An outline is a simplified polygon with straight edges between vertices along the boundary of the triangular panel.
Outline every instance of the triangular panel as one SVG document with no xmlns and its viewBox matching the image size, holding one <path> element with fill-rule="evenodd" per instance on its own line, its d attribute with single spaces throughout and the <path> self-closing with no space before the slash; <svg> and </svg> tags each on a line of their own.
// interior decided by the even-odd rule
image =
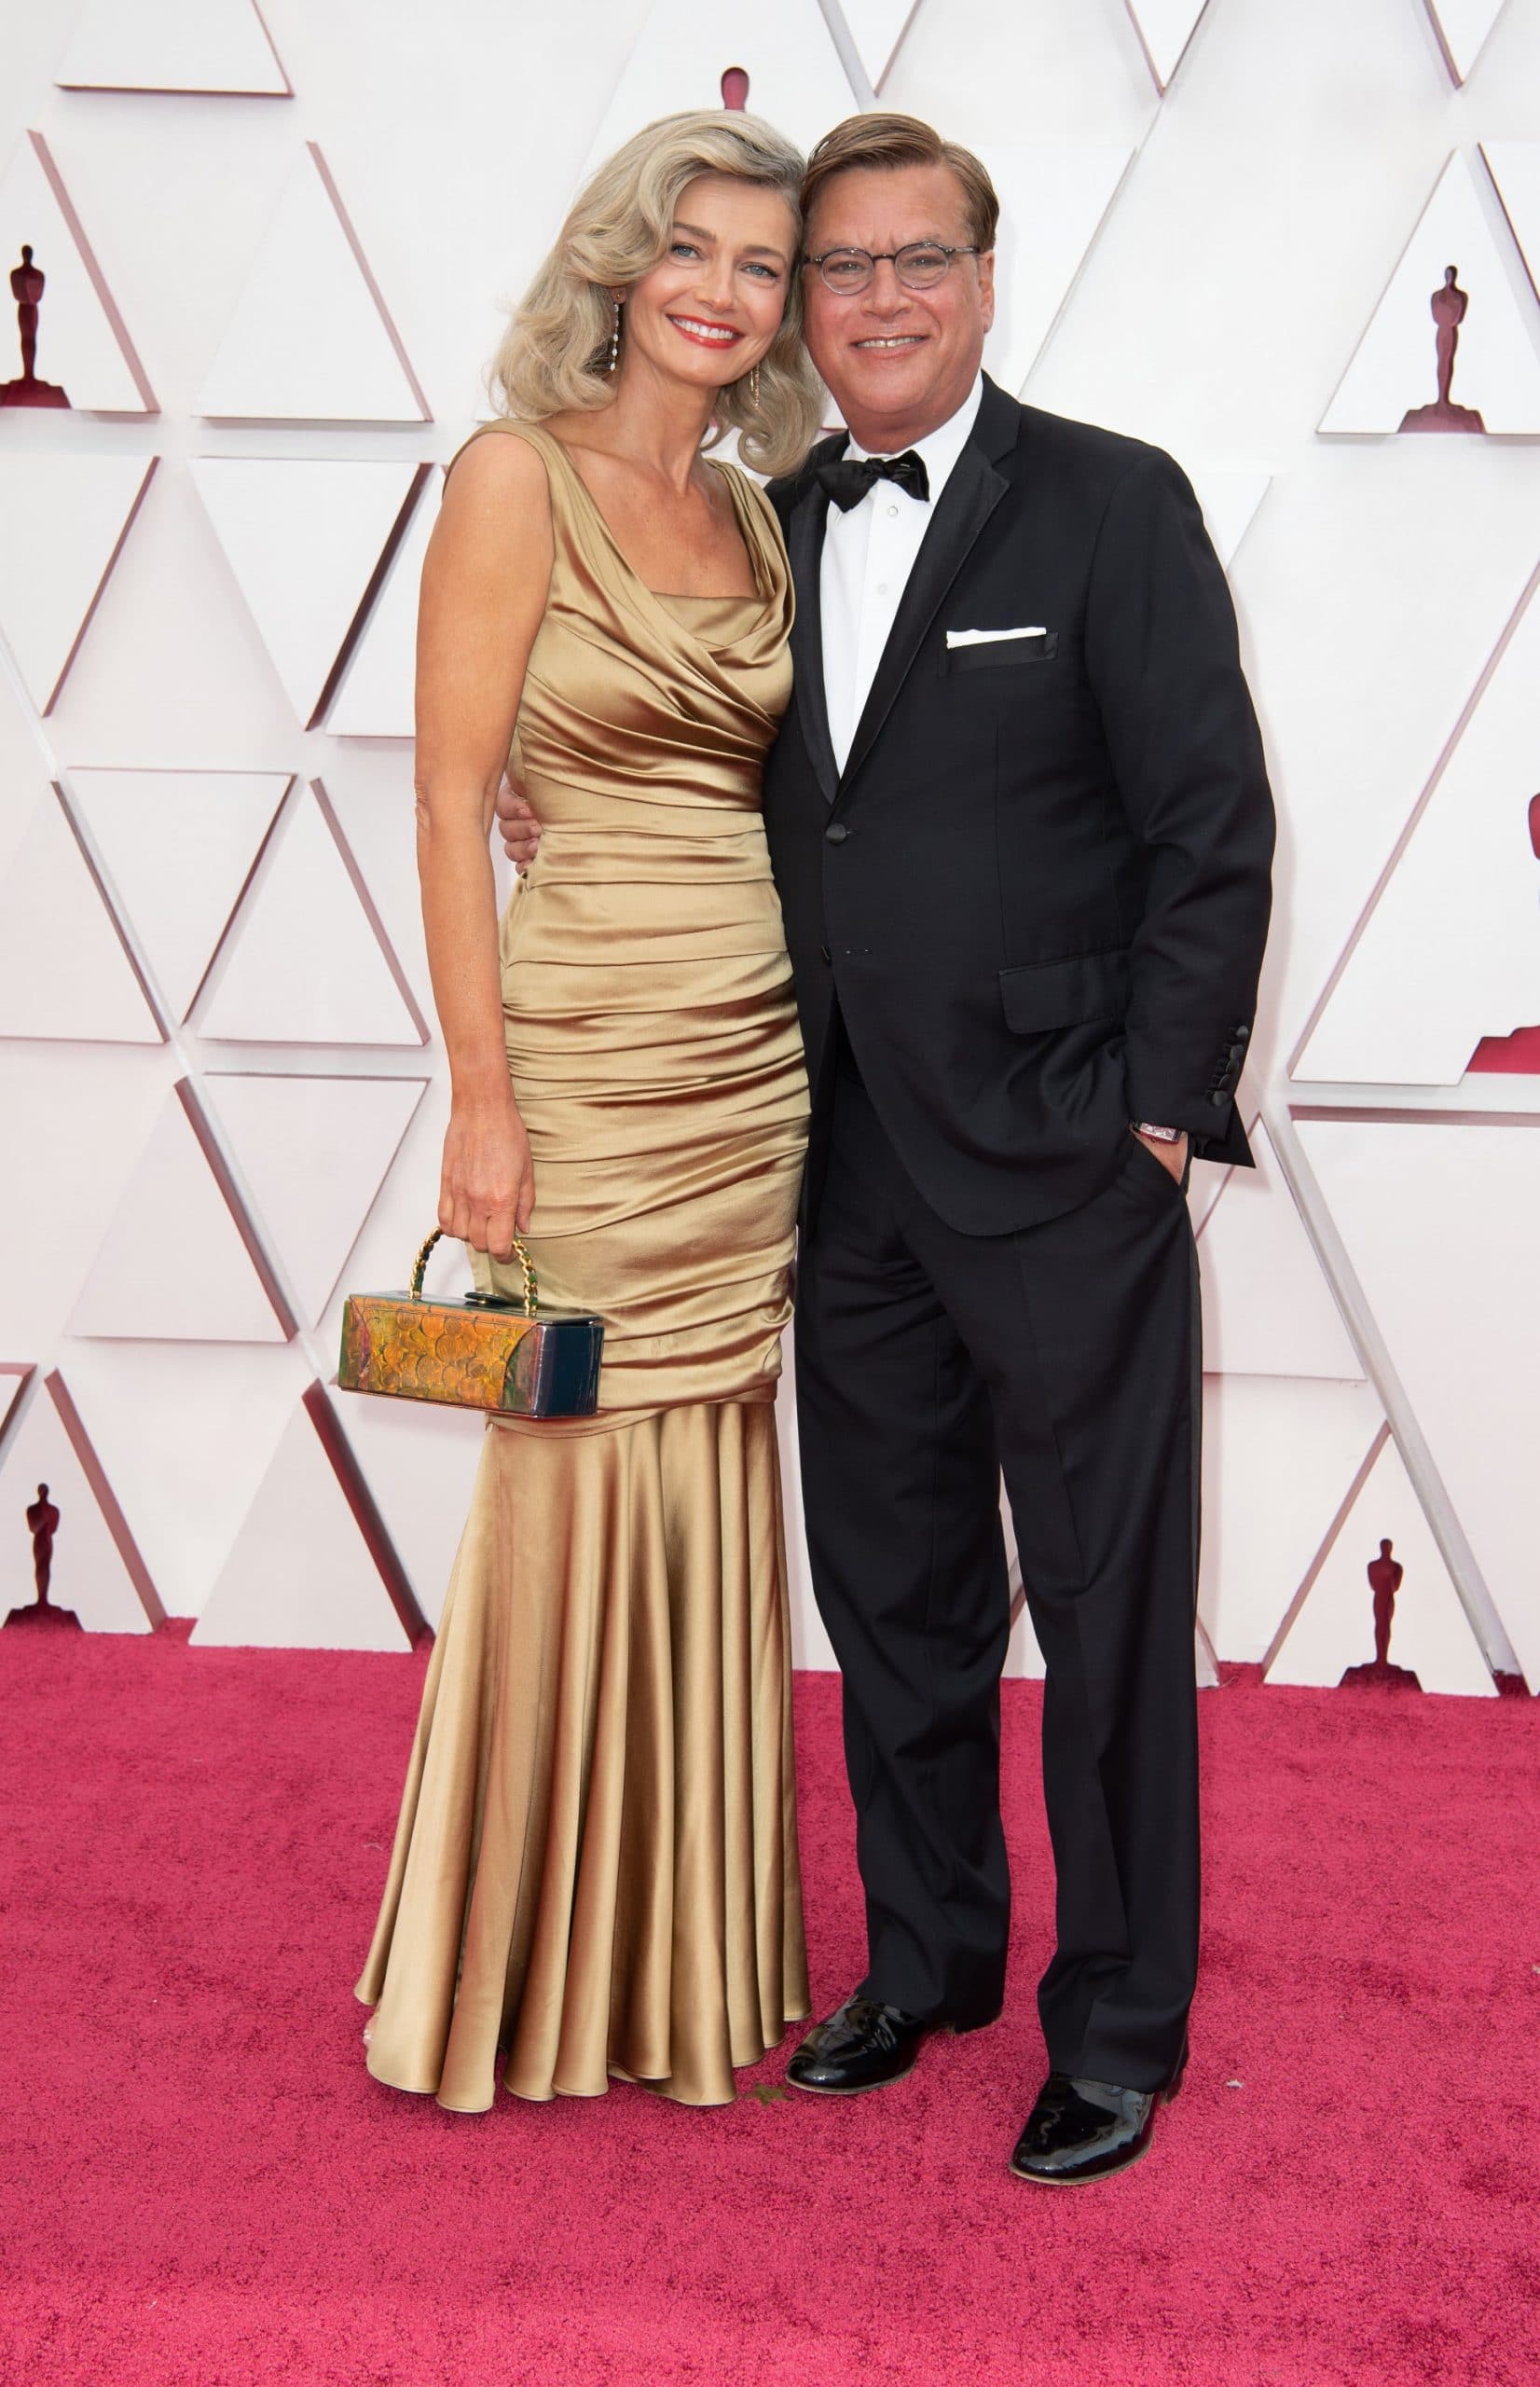
<svg viewBox="0 0 1540 2387">
<path fill-rule="evenodd" d="M 71 1389 L 92 1443 L 118 1491 L 137 1541 L 170 1614 L 195 1617 L 204 1607 L 311 1369 L 297 1344 L 75 1341 L 69 1358 Z"/>
<path fill-rule="evenodd" d="M 986 344 L 985 364 L 992 376 L 1007 390 L 1017 391 L 1027 378 L 1065 303 L 1134 154 L 1129 148 L 1096 146 L 1060 149 L 985 144 L 979 150 L 1002 200 L 996 265 L 997 319 Z"/>
<path fill-rule="evenodd" d="M 1480 151 L 1536 294 L 1540 297 L 1540 143 L 1483 142 Z"/>
<path fill-rule="evenodd" d="M 313 725 L 353 628 L 365 609 L 381 560 L 401 528 L 420 469 L 408 462 L 334 460 L 328 462 L 205 457 L 192 460 L 189 470 L 271 659 L 302 724 Z"/>
<path fill-rule="evenodd" d="M 835 123 L 855 112 L 857 102 L 817 0 L 781 0 L 769 11 L 761 0 L 718 0 L 708 14 L 693 0 L 654 0 L 592 145 L 584 171 L 590 172 L 634 133 L 662 116 L 688 109 L 720 107 L 722 71 L 736 63 L 749 75 L 748 105 L 805 151 Z"/>
<path fill-rule="evenodd" d="M 1256 466 L 1195 466 L 1190 476 L 1203 514 L 1206 529 L 1221 563 L 1228 571 L 1271 484 L 1271 474 Z"/>
<path fill-rule="evenodd" d="M 60 1517 L 52 1546 L 48 1590 L 49 1604 L 73 1612 L 87 1630 L 144 1633 L 161 1621 L 163 1609 L 105 1477 L 87 1440 L 66 1387 L 55 1373 L 35 1389 L 0 1450 L 0 1619 L 13 1607 L 31 1606 L 36 1597 L 32 1535 L 25 1513 L 43 1483 Z"/>
<path fill-rule="evenodd" d="M 1407 1085 L 1458 1083 L 1480 1042 L 1540 1024 L 1540 872 L 1531 840 L 1531 802 L 1540 775 L 1540 739 L 1536 736 L 1536 690 L 1540 688 L 1540 595 L 1530 593 L 1451 757 L 1422 800 L 1391 869 L 1360 926 L 1293 1074 L 1305 1080 Z"/>
<path fill-rule="evenodd" d="M 1199 1243 L 1203 1301 L 1204 1367 L 1215 1373 L 1362 1381 L 1365 1372 L 1351 1342 L 1264 1126 L 1258 1122 L 1251 1137 L 1255 1169 L 1233 1169 L 1204 1221 Z"/>
<path fill-rule="evenodd" d="M 0 885 L 12 854 L 19 848 L 49 786 L 50 761 L 39 738 L 30 709 L 25 710 L 6 678 L 0 676 Z"/>
<path fill-rule="evenodd" d="M 358 633 L 324 723 L 333 736 L 410 738 L 415 733 L 414 695 L 416 636 L 419 588 L 424 555 L 435 523 L 443 485 L 443 473 L 434 473 L 433 491 L 419 503 L 399 542 L 372 608 Z"/>
<path fill-rule="evenodd" d="M 421 917 L 421 902 L 413 824 L 412 752 L 409 745 L 340 747 L 327 781 L 327 795 L 349 850 L 368 890 L 371 908 L 391 956 L 403 969 L 419 1017 L 432 1012 L 433 997 Z M 500 839 L 493 839 L 493 862 L 500 917 L 512 889 L 511 865 L 506 864 Z"/>
<path fill-rule="evenodd" d="M 426 421 L 431 413 L 318 145 L 310 142 L 296 164 L 246 280 L 233 317 L 197 400 L 197 412 L 217 419 L 366 422 Z"/>
<path fill-rule="evenodd" d="M 1319 426 L 1323 434 L 1367 435 L 1396 433 L 1406 415 L 1431 403 L 1437 395 L 1436 326 L 1430 306 L 1451 263 L 1469 302 L 1458 334 L 1451 395 L 1454 404 L 1476 411 L 1488 434 L 1540 433 L 1540 314 L 1532 293 L 1516 288 L 1518 277 L 1498 244 L 1508 240 L 1506 228 L 1494 228 L 1465 159 L 1457 153 L 1449 159 Z"/>
<path fill-rule="evenodd" d="M 1533 1482 L 1540 1434 L 1540 1373 L 1535 1364 L 1536 1320 L 1540 1314 L 1540 1127 L 1522 1118 L 1502 1125 L 1428 1114 L 1422 1120 L 1301 1118 L 1297 1130 L 1389 1354 L 1389 1359 L 1528 1682 L 1540 1689 L 1540 1580 L 1535 1567 Z"/>
<path fill-rule="evenodd" d="M 1003 1671 L 1009 1676 L 1041 1680 L 1047 1669 L 1024 1598 L 1021 1565 L 1010 1504 L 1002 1480 L 999 1497 L 1001 1526 L 1004 1539 L 1012 1611 L 1012 1625 Z"/>
<path fill-rule="evenodd" d="M 103 868 L 118 913 L 175 1021 L 185 1019 L 253 869 L 290 780 L 283 772 L 147 771 L 84 769 L 70 774 L 67 795 Z"/>
<path fill-rule="evenodd" d="M 920 0 L 839 0 L 845 25 L 873 90 L 878 91 Z"/>
<path fill-rule="evenodd" d="M 1464 83 L 1504 7 L 1506 0 L 1425 0 L 1437 43 L 1454 82 Z"/>
<path fill-rule="evenodd" d="M 0 1452 L 3 1452 L 6 1435 L 34 1371 L 34 1363 L 22 1361 L 0 1361 Z"/>
<path fill-rule="evenodd" d="M 1411 1671 L 1423 1691 L 1495 1697 L 1495 1686 L 1394 1442 L 1387 1435 L 1265 1676 L 1272 1683 L 1335 1687 L 1349 1669 L 1372 1663 L 1376 1657 L 1374 1624 L 1375 1587 L 1368 1569 L 1385 1566 L 1381 1542 L 1389 1541 L 1388 1565 L 1404 1570 L 1393 1595 L 1388 1663 Z"/>
<path fill-rule="evenodd" d="M 429 1403 L 339 1394 L 337 1404 L 344 1413 L 350 1443 L 377 1503 L 412 1591 L 426 1619 L 436 1630 L 470 1504 L 474 1476 L 484 1450 L 485 1428 L 465 1412 Z M 439 1256 L 434 1254 L 434 1290 L 453 1290 L 461 1281 L 457 1275 L 438 1278 Z M 830 1651 L 798 1663 L 832 1664 Z M 404 1256 L 390 1282 L 402 1283 L 407 1256 Z"/>
<path fill-rule="evenodd" d="M 161 1030 L 56 790 L 50 789 L 40 798 L 29 827 L 0 875 L 0 1036 L 142 1044 L 162 1042 Z"/>
<path fill-rule="evenodd" d="M 297 1299 L 304 1322 L 318 1322 L 419 1102 L 425 1079 L 213 1074 L 204 1081 L 205 1092 L 267 1235 Z"/>
<path fill-rule="evenodd" d="M 55 80 L 63 89 L 290 97 L 293 91 L 254 0 L 89 0 Z"/>
<path fill-rule="evenodd" d="M 427 1034 L 364 897 L 364 887 L 329 807 L 313 786 L 306 786 L 287 805 L 197 1008 L 199 1033 L 213 1041 L 300 1044 L 421 1045 Z"/>
<path fill-rule="evenodd" d="M 38 712 L 48 714 L 55 702 L 153 476 L 157 460 L 32 449 L 0 457 L 0 517 L 6 528 L 0 543 L 0 626 Z"/>
<path fill-rule="evenodd" d="M 184 1081 L 167 1100 L 130 1179 L 67 1324 L 73 1335 L 156 1340 L 282 1342 L 293 1329 L 248 1222 L 240 1211 L 189 1088 Z"/>
<path fill-rule="evenodd" d="M 1162 92 L 1169 87 L 1184 57 L 1207 0 L 1127 0 L 1128 9 L 1158 89 Z"/>
<path fill-rule="evenodd" d="M 48 146 L 38 132 L 24 134 L 0 183 L 0 270 L 7 274 L 20 262 L 23 245 L 33 248 L 33 266 L 44 273 L 34 371 L 38 380 L 55 385 L 74 410 L 120 414 L 156 412 L 158 403 Z M 21 364 L 14 312 L 10 308 L 0 310 L 0 383 L 21 377 Z"/>
<path fill-rule="evenodd" d="M 371 1552 L 348 1489 L 343 1488 L 308 1400 L 290 1420 L 191 1638 L 199 1645 L 404 1649 L 410 1642 Z"/>
<path fill-rule="evenodd" d="M 1205 1377 L 1203 1459 L 1203 1509 L 1199 1612 L 1220 1661 L 1252 1663 L 1264 1658 L 1366 1463 L 1383 1423 L 1379 1399 L 1368 1386 L 1228 1374 Z"/>
</svg>

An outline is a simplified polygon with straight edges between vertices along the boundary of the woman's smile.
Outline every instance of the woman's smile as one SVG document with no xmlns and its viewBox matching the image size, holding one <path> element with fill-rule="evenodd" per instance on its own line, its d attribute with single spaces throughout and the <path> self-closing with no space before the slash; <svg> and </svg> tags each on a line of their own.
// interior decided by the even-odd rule
<svg viewBox="0 0 1540 2387">
<path fill-rule="evenodd" d="M 732 326 L 712 324 L 701 319 L 669 313 L 667 318 L 681 335 L 698 344 L 722 347 L 736 344 L 746 335 Z"/>
</svg>

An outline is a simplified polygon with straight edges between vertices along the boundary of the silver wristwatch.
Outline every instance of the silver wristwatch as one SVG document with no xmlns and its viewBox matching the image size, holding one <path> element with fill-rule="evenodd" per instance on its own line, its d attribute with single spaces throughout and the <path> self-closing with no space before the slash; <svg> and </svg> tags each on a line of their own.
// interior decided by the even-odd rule
<svg viewBox="0 0 1540 2387">
<path fill-rule="evenodd" d="M 1186 1131 L 1174 1127 L 1144 1122 L 1133 1123 L 1135 1131 L 1139 1135 L 1162 1143 L 1174 1144 L 1180 1139 Z"/>
</svg>

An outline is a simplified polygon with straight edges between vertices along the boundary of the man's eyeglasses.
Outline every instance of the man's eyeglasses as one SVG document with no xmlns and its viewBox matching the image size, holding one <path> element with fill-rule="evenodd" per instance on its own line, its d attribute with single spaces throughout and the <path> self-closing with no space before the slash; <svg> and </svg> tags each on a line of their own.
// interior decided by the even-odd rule
<svg viewBox="0 0 1540 2387">
<path fill-rule="evenodd" d="M 928 241 L 908 243 L 895 253 L 871 253 L 856 248 L 838 248 L 802 259 L 803 265 L 817 268 L 828 288 L 840 295 L 857 296 L 871 286 L 878 262 L 893 262 L 900 284 L 910 290 L 925 290 L 938 285 L 945 277 L 956 255 L 982 254 L 978 246 L 948 246 Z"/>
</svg>

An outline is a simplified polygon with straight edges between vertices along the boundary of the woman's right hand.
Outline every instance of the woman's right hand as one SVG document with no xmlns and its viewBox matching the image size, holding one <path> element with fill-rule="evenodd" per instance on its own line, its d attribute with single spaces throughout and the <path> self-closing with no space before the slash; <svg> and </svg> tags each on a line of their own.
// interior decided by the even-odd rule
<svg viewBox="0 0 1540 2387">
<path fill-rule="evenodd" d="M 526 1233 L 533 1212 L 535 1191 L 529 1138 L 509 1086 L 504 1096 L 454 1100 L 445 1142 L 437 1223 L 445 1233 L 500 1261 L 512 1258 L 515 1235 Z"/>
</svg>

